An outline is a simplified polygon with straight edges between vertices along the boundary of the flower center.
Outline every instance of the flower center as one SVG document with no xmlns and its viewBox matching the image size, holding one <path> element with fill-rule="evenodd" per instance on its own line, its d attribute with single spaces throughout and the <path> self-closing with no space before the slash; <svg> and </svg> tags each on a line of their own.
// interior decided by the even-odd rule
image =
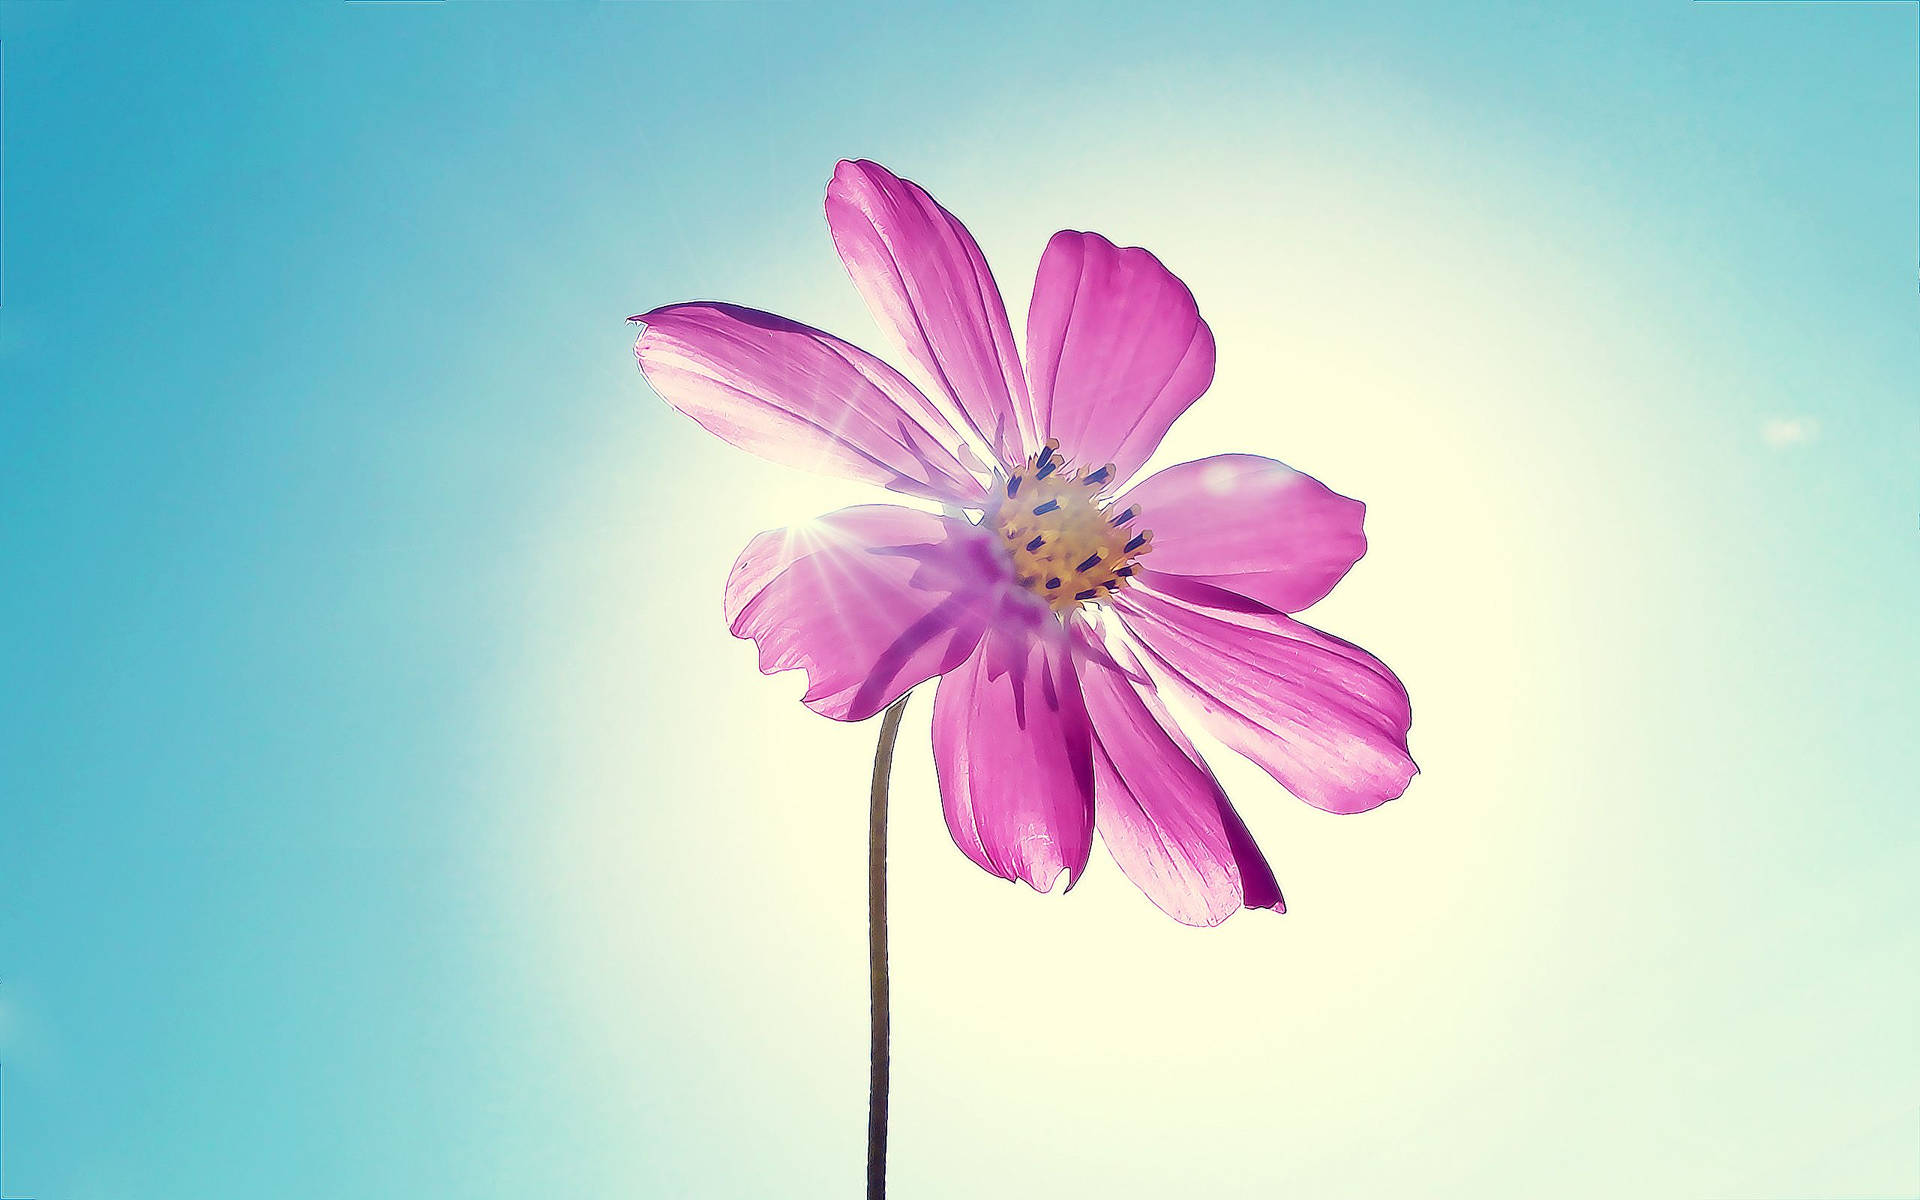
<svg viewBox="0 0 1920 1200">
<path fill-rule="evenodd" d="M 1044 448 L 1006 476 L 1002 500 L 986 514 L 986 525 L 999 530 L 1012 560 L 1016 582 L 1043 598 L 1056 615 L 1108 597 L 1127 585 L 1136 568 L 1135 561 L 1149 551 L 1153 532 L 1132 528 L 1140 514 L 1137 506 L 1110 513 L 1104 492 L 1115 483 L 1115 467 L 1110 463 L 1083 473 L 1067 469 L 1056 439 L 1049 439 Z"/>
</svg>

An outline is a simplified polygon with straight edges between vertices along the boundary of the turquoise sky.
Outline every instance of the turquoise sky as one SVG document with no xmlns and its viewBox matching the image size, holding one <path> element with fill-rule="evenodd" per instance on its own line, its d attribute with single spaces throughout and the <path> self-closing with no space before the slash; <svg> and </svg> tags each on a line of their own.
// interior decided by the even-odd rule
<svg viewBox="0 0 1920 1200">
<path fill-rule="evenodd" d="M 982 875 L 947 841 L 927 754 L 927 696 L 908 711 L 895 790 L 895 1187 L 908 1198 L 1911 1197 L 1920 1193 L 1920 738 L 1920 328 L 1916 6 L 1896 3 L 1002 5 L 934 14 L 842 4 L 0 2 L 4 63 L 4 307 L 0 309 L 0 1031 L 4 1195 L 53 1200 L 849 1196 L 858 1191 L 865 1102 L 864 789 L 875 726 L 838 727 L 802 709 L 798 677 L 762 678 L 719 616 L 723 574 L 752 533 L 873 494 L 747 459 L 667 409 L 636 374 L 623 317 L 676 299 L 733 299 L 883 346 L 827 240 L 820 199 L 836 158 L 865 155 L 925 184 L 976 231 L 1021 322 L 1039 249 L 1062 226 L 1149 246 L 1192 286 L 1219 339 L 1220 373 L 1158 461 L 1237 449 L 1276 456 L 1369 503 L 1370 556 L 1308 619 L 1377 652 L 1410 686 L 1420 775 L 1404 799 L 1356 818 L 1314 812 L 1224 751 L 1206 747 L 1278 872 L 1293 911 L 1189 930 L 1160 916 L 1103 855 L 1071 895 L 1042 897 Z"/>
</svg>

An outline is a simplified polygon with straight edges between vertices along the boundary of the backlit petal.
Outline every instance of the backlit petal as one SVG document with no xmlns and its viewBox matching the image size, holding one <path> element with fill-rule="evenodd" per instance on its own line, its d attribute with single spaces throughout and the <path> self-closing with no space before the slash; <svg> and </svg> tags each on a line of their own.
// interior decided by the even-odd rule
<svg viewBox="0 0 1920 1200">
<path fill-rule="evenodd" d="M 966 228 L 923 189 L 868 161 L 841 161 L 827 191 L 826 212 L 831 234 L 842 260 L 881 327 L 921 364 L 1002 462 L 1018 462 L 1035 443 L 1030 402 L 1002 297 L 981 251 Z"/>
<path fill-rule="evenodd" d="M 1246 454 L 1227 454 L 1181 464 L 1156 472 L 1128 491 L 1117 503 L 1140 506 L 1140 525 L 1154 530 L 1151 565 L 1157 576 L 1179 575 L 1245 596 L 1281 612 L 1298 612 L 1323 598 L 1365 552 L 1364 505 L 1275 460 Z"/>
<path fill-rule="evenodd" d="M 912 384 L 881 360 L 831 335 L 782 317 L 728 304 L 701 302 L 668 306 L 633 319 L 646 325 L 635 346 L 635 356 L 648 381 L 667 402 L 728 442 L 776 462 L 877 483 L 899 492 L 946 501 L 977 502 L 983 487 L 955 455 L 965 441 Z"/>
<path fill-rule="evenodd" d="M 1088 719 L 1067 640 L 1059 626 L 1047 619 L 1031 633 L 998 628 L 989 631 L 967 662 L 943 678 L 936 693 L 933 721 L 934 755 L 947 824 L 956 844 L 979 866 L 1000 878 L 1023 880 L 1039 891 L 1049 891 L 1063 870 L 1070 886 L 1084 869 L 1090 851 L 1094 820 L 1092 752 Z"/>
<path fill-rule="evenodd" d="M 1154 572 L 1142 572 L 1137 586 L 1116 598 L 1116 609 L 1144 650 L 1146 664 L 1158 683 L 1191 704 L 1206 728 L 1221 741 L 1263 767 L 1293 794 L 1322 809 L 1343 814 L 1364 811 L 1401 795 L 1417 769 L 1406 748 L 1411 716 L 1406 689 L 1384 664 L 1357 647 L 1277 613 L 1235 612 L 1176 600 L 1155 591 Z"/>
<path fill-rule="evenodd" d="M 1210 385 L 1215 365 L 1215 342 L 1188 288 L 1145 249 L 1116 247 L 1099 234 L 1062 231 L 1052 237 L 1040 261 L 1027 326 L 1028 372 L 1036 417 L 1042 436 L 1057 438 L 1068 457 L 1090 468 L 1109 462 L 1116 464 L 1116 483 L 1130 478 L 1153 452 L 1170 426 Z"/>
<path fill-rule="evenodd" d="M 1009 588 L 1004 557 L 987 534 L 967 522 L 893 505 L 866 505 L 839 510 L 807 524 L 761 534 L 740 555 L 726 583 L 725 610 L 733 634 L 756 641 L 760 670 L 769 674 L 796 668 L 806 671 L 810 683 L 803 702 L 824 715 L 838 720 L 861 720 L 877 712 L 913 686 L 960 664 L 972 653 Z"/>
<path fill-rule="evenodd" d="M 1139 689 L 1126 675 L 1095 663 L 1084 663 L 1080 674 L 1094 737 L 1097 828 L 1105 845 L 1127 877 L 1167 914 L 1188 925 L 1215 926 L 1243 906 L 1285 909 L 1273 874 L 1213 776 L 1150 690 Z"/>
</svg>

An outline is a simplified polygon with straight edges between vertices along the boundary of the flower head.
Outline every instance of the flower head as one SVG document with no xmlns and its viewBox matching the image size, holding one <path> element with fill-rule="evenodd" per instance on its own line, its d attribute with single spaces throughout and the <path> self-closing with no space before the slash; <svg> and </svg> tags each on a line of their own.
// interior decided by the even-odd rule
<svg viewBox="0 0 1920 1200">
<path fill-rule="evenodd" d="M 1276 460 L 1234 453 L 1177 465 L 1133 481 L 1168 429 L 1212 382 L 1215 342 L 1188 289 L 1149 252 L 1076 231 L 1055 233 L 1039 263 L 1021 360 L 994 277 L 966 228 L 920 187 L 865 161 L 840 163 L 827 192 L 827 221 L 840 256 L 882 328 L 934 385 L 925 392 L 883 361 L 827 333 L 760 311 L 702 301 L 646 312 L 634 353 L 648 381 L 669 403 L 724 439 L 773 460 L 861 479 L 947 508 L 945 515 L 899 504 L 860 505 L 753 539 L 727 579 L 724 613 L 734 634 L 755 641 L 762 671 L 805 670 L 805 704 L 837 720 L 861 720 L 937 676 L 932 737 L 944 812 L 956 845 L 984 870 L 1047 892 L 1064 872 L 1070 887 L 1087 865 L 1095 829 L 1121 868 L 1163 911 L 1188 924 L 1215 925 L 1241 907 L 1285 909 L 1271 870 L 1212 773 L 1167 710 L 1173 697 L 1209 732 L 1317 808 L 1359 813 L 1401 795 L 1417 769 L 1406 750 L 1411 707 L 1400 681 L 1371 654 L 1289 617 L 1323 598 L 1364 552 L 1363 507 Z"/>
</svg>

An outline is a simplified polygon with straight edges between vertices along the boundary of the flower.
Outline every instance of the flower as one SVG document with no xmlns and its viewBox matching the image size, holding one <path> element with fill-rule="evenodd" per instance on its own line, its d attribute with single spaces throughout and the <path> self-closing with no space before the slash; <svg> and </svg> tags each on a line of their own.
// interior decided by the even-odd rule
<svg viewBox="0 0 1920 1200">
<path fill-rule="evenodd" d="M 896 504 L 863 504 L 751 540 L 726 581 L 724 611 L 733 634 L 755 641 L 762 672 L 806 671 L 806 705 L 835 720 L 862 721 L 936 675 L 932 743 L 946 821 L 957 846 L 986 872 L 1048 892 L 1064 871 L 1070 888 L 1086 867 L 1095 830 L 1124 873 L 1161 909 L 1185 924 L 1216 925 L 1241 907 L 1286 910 L 1272 871 L 1210 769 L 1168 713 L 1173 697 L 1208 731 L 1311 805 L 1339 814 L 1366 811 L 1402 794 L 1417 769 L 1407 750 L 1410 700 L 1394 673 L 1366 651 L 1289 617 L 1324 597 L 1365 551 L 1362 504 L 1273 459 L 1233 453 L 1172 466 L 1132 483 L 1175 419 L 1207 390 L 1215 367 L 1215 342 L 1188 288 L 1144 248 L 1119 248 L 1096 233 L 1059 231 L 1038 263 L 1022 361 L 994 277 L 968 230 L 921 188 L 868 161 L 841 161 L 827 190 L 826 217 L 839 254 L 878 322 L 935 385 L 926 393 L 877 357 L 819 330 L 756 310 L 711 301 L 669 305 L 644 314 L 634 353 L 648 382 L 668 403 L 726 441 L 775 461 L 861 479 L 944 507 L 944 514 Z"/>
</svg>

